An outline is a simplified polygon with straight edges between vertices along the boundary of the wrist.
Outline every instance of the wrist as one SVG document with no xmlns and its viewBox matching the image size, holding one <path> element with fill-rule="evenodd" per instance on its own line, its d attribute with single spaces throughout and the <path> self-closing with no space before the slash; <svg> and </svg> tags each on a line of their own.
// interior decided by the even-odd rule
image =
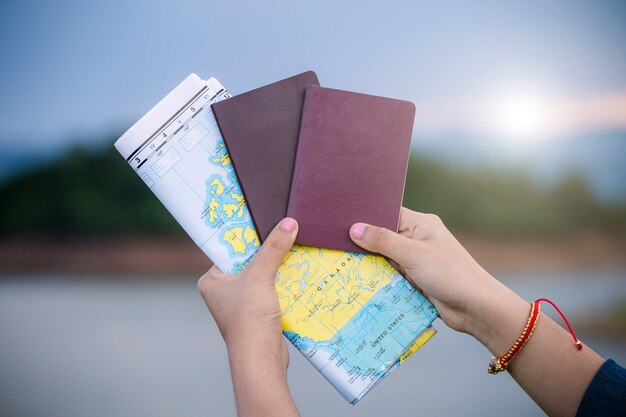
<svg viewBox="0 0 626 417">
<path fill-rule="evenodd" d="M 474 306 L 468 318 L 468 332 L 489 350 L 494 355 L 503 355 L 517 339 L 523 329 L 529 314 L 530 304 L 494 278 L 490 276 L 491 278 L 481 291 L 482 295 L 479 300 Z"/>
<path fill-rule="evenodd" d="M 252 331 L 248 332 L 237 332 L 237 336 L 225 338 L 231 369 L 240 367 L 251 368 L 262 368 L 269 371 L 273 369 L 279 371 L 286 376 L 286 371 L 288 364 L 288 351 L 283 338 L 282 333 Z"/>
<path fill-rule="evenodd" d="M 262 415 L 283 416 L 296 416 L 298 413 L 289 392 L 287 377 L 288 353 L 286 344 L 281 334 L 264 333 L 250 333 L 241 338 L 229 339 L 227 343 L 229 362 L 239 416 L 257 416 Z"/>
</svg>

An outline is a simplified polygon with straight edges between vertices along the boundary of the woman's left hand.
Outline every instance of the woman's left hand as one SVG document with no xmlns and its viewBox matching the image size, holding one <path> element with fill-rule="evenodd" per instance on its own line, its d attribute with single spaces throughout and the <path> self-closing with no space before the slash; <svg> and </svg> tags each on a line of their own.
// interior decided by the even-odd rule
<svg viewBox="0 0 626 417">
<path fill-rule="evenodd" d="M 234 275 L 223 273 L 215 265 L 198 280 L 198 287 L 226 343 L 230 355 L 236 350 L 238 358 L 250 351 L 268 355 L 276 354 L 281 364 L 286 369 L 288 362 L 288 352 L 282 334 L 280 307 L 274 285 L 276 273 L 282 260 L 294 243 L 298 227 L 297 222 L 290 218 L 285 218 L 274 228 L 250 263 L 241 273 Z"/>
</svg>

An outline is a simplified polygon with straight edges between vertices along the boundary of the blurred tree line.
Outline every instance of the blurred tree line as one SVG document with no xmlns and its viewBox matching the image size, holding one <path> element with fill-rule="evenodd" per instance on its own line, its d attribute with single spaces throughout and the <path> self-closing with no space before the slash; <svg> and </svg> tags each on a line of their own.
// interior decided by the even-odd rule
<svg viewBox="0 0 626 417">
<path fill-rule="evenodd" d="M 510 236 L 581 234 L 591 232 L 626 235 L 626 205 L 597 202 L 581 178 L 571 177 L 550 188 L 540 187 L 523 172 L 456 168 L 413 155 L 410 160 L 404 200 L 404 205 L 415 210 L 437 213 L 451 229 L 470 233 Z M 111 146 L 104 150 L 92 151 L 76 148 L 61 159 L 15 178 L 0 186 L 0 233 L 5 237 L 19 234 L 42 235 L 79 235 L 149 234 L 170 235 L 182 234 L 182 230 L 140 179 Z"/>
<path fill-rule="evenodd" d="M 456 168 L 423 158 L 412 156 L 409 165 L 404 200 L 404 206 L 420 211 L 437 213 L 450 228 L 459 231 L 493 235 L 518 236 L 579 235 L 585 233 L 598 233 L 626 236 L 626 204 L 598 201 L 582 178 L 573 175 L 550 187 L 538 185 L 527 173 L 517 170 Z"/>
</svg>

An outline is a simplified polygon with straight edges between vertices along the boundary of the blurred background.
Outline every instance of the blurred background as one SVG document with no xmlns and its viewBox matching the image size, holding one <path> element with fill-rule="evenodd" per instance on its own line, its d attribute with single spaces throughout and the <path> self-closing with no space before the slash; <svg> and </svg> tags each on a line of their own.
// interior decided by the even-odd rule
<svg viewBox="0 0 626 417">
<path fill-rule="evenodd" d="M 603 355 L 626 363 L 626 22 L 625 1 L 409 1 L 386 3 L 367 1 L 301 3 L 284 1 L 252 2 L 176 1 L 8 1 L 0 2 L 0 344 L 0 416 L 108 416 L 235 415 L 224 344 L 196 289 L 196 279 L 211 265 L 112 147 L 113 141 L 189 73 L 217 77 L 234 95 L 312 68 L 325 86 L 412 100 L 418 106 L 404 204 L 411 209 L 438 213 L 468 249 L 490 272 L 527 299 L 550 297 L 568 313 L 581 339 Z M 355 407 L 348 406 L 296 350 L 291 350 L 290 385 L 303 415 L 373 416 L 391 412 L 398 416 L 433 415 L 499 415 L 492 398 L 507 404 L 508 415 L 542 415 L 540 411 L 506 374 L 492 379 L 484 370 L 490 354 L 468 336 L 454 333 L 438 322 L 439 335 Z"/>
</svg>

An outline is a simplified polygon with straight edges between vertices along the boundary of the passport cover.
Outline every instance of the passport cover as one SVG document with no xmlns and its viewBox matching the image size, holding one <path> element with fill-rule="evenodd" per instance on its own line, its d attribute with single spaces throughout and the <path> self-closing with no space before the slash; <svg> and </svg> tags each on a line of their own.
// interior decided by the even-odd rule
<svg viewBox="0 0 626 417">
<path fill-rule="evenodd" d="M 349 237 L 349 229 L 355 222 L 364 222 L 397 231 L 407 168 L 415 110 L 414 103 L 405 101 L 315 86 L 308 86 L 306 92 L 287 215 L 296 219 L 300 227 L 296 242 L 300 244 L 364 253 L 368 252 L 354 244 Z"/>
<path fill-rule="evenodd" d="M 274 83 L 258 88 L 212 105 L 213 110 L 241 187 L 249 206 L 255 227 L 262 243 L 274 227 L 286 214 L 305 91 L 306 86 L 311 84 L 319 85 L 316 74 L 311 70 Z"/>
</svg>

